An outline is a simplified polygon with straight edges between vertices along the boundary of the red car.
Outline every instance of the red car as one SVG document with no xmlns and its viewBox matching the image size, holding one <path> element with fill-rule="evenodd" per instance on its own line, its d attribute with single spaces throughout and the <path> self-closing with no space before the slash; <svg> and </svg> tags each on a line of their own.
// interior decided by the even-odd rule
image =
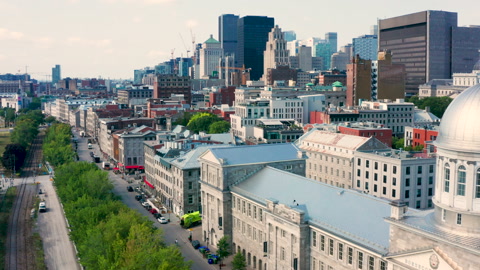
<svg viewBox="0 0 480 270">
<path fill-rule="evenodd" d="M 159 212 L 154 208 L 153 208 L 149 210 L 150 212 L 150 213 L 154 214 Z"/>
</svg>

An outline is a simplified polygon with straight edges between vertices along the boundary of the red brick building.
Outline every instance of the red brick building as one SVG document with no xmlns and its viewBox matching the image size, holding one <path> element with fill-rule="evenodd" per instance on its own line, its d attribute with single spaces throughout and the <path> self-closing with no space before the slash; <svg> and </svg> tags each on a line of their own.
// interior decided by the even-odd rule
<svg viewBox="0 0 480 270">
<path fill-rule="evenodd" d="M 229 87 L 224 87 L 219 89 L 215 92 L 212 92 L 208 93 L 208 101 L 206 101 L 206 106 L 208 107 L 212 107 L 215 105 L 229 104 L 227 105 L 232 106 L 235 99 L 235 91 L 236 87 L 234 86 L 227 86 Z"/>
<path fill-rule="evenodd" d="M 404 138 L 405 142 L 405 146 L 410 146 L 414 147 L 419 145 L 423 145 L 425 150 L 427 147 L 427 143 L 425 142 L 431 141 L 435 141 L 438 136 L 438 134 L 437 125 L 432 127 L 421 128 L 417 127 L 405 127 L 405 136 Z"/>
</svg>

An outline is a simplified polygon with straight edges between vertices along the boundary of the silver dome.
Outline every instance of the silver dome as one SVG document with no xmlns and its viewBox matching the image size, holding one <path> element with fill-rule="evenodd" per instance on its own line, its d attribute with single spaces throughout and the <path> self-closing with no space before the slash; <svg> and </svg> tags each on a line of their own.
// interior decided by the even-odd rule
<svg viewBox="0 0 480 270">
<path fill-rule="evenodd" d="M 435 144 L 440 148 L 462 151 L 463 152 L 473 152 L 480 153 L 480 83 L 465 90 L 456 98 L 451 103 L 446 110 L 441 121 L 438 137 Z"/>
</svg>

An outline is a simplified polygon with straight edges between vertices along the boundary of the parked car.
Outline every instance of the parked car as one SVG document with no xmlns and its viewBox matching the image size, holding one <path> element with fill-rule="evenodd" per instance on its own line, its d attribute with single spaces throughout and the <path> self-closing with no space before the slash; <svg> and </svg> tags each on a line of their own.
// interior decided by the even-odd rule
<svg viewBox="0 0 480 270">
<path fill-rule="evenodd" d="M 200 246 L 200 242 L 197 240 L 193 240 L 191 243 L 194 248 L 194 249 L 198 249 Z"/>
<path fill-rule="evenodd" d="M 92 157 L 94 156 L 94 152 L 91 151 L 90 154 L 91 158 Z"/>
<path fill-rule="evenodd" d="M 129 192 L 133 192 L 134 190 L 132 186 L 127 186 L 127 191 Z"/>
<path fill-rule="evenodd" d="M 162 224 L 167 224 L 168 222 L 168 221 L 165 217 L 162 217 L 158 218 L 158 221 Z"/>
<path fill-rule="evenodd" d="M 142 196 L 140 195 L 136 195 L 135 198 L 137 201 L 141 200 L 142 198 Z"/>
<path fill-rule="evenodd" d="M 146 207 L 149 206 L 149 203 L 145 201 L 143 203 L 142 201 L 142 206 Z"/>
<path fill-rule="evenodd" d="M 149 212 L 153 214 L 158 213 L 158 211 L 154 208 L 150 209 Z"/>
<path fill-rule="evenodd" d="M 153 214 L 154 218 L 158 219 L 159 218 L 163 216 L 161 214 L 157 212 L 158 213 L 155 213 Z"/>
</svg>

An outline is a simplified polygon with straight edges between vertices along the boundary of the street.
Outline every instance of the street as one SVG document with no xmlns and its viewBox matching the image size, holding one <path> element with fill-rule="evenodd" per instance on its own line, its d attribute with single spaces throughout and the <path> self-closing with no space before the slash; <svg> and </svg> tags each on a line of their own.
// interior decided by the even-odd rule
<svg viewBox="0 0 480 270">
<path fill-rule="evenodd" d="M 128 183 L 126 180 L 122 179 L 121 174 L 114 174 L 112 169 L 109 172 L 109 178 L 111 179 L 114 186 L 114 193 L 121 196 L 122 200 L 128 207 L 137 211 L 143 215 L 147 216 L 150 220 L 154 222 L 155 226 L 162 229 L 165 242 L 169 244 L 175 244 L 175 240 L 178 239 L 178 244 L 185 259 L 193 262 L 191 269 L 197 270 L 206 269 L 219 269 L 219 265 L 210 265 L 198 250 L 194 249 L 188 240 L 188 238 L 190 231 L 181 227 L 179 219 L 173 214 L 165 214 L 166 219 L 170 218 L 171 222 L 167 224 L 161 224 L 154 218 L 152 214 L 145 209 L 134 197 L 138 192 L 127 192 L 127 186 L 137 187 L 141 184 L 140 180 L 136 180 L 132 183 Z M 78 141 L 78 153 L 80 160 L 87 161 L 92 161 L 90 154 L 91 150 L 103 160 L 103 156 L 98 148 L 98 144 L 93 144 L 93 149 L 87 149 L 87 138 L 80 137 L 78 132 L 73 132 Z M 203 244 L 201 237 L 201 226 L 196 227 L 191 229 L 193 240 L 198 240 Z M 222 267 L 222 269 L 229 269 L 230 267 Z M 101 168 L 101 163 L 96 164 Z"/>
</svg>

